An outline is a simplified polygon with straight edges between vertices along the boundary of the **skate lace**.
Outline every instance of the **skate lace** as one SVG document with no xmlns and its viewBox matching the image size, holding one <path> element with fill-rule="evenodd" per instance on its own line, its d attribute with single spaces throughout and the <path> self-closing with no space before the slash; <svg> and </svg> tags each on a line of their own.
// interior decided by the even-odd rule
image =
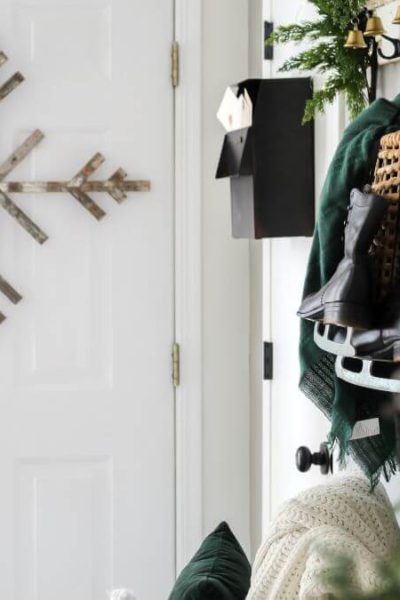
<svg viewBox="0 0 400 600">
<path fill-rule="evenodd" d="M 344 222 L 344 226 L 346 227 L 348 225 L 352 210 L 353 210 L 353 205 L 351 204 L 350 203 L 347 207 L 347 214 L 346 218 Z"/>
<path fill-rule="evenodd" d="M 344 221 L 344 229 L 346 228 L 349 222 L 352 210 L 353 210 L 353 205 L 349 204 L 346 208 L 347 208 L 347 213 L 346 218 Z M 344 230 L 341 239 L 343 242 L 344 240 Z"/>
</svg>

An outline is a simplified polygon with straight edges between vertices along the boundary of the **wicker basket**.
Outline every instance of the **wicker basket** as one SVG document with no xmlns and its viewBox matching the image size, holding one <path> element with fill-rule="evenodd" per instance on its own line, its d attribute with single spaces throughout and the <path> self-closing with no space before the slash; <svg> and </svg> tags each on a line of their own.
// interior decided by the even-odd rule
<svg viewBox="0 0 400 600">
<path fill-rule="evenodd" d="M 389 206 L 380 230 L 375 239 L 372 251 L 374 258 L 374 266 L 376 286 L 376 299 L 380 300 L 388 293 L 393 286 L 400 283 L 400 150 L 400 131 L 382 136 L 380 143 L 372 188 L 374 192 L 386 198 L 389 202 Z"/>
</svg>

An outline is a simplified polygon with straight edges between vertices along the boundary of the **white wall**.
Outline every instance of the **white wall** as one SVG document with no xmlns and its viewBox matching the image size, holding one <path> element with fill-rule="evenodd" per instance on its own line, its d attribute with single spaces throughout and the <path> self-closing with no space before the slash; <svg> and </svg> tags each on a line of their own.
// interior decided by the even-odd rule
<svg viewBox="0 0 400 600">
<path fill-rule="evenodd" d="M 299 335 L 299 322 L 296 312 L 300 302 L 311 240 L 303 238 L 264 241 L 264 338 L 274 343 L 274 382 L 264 384 L 264 477 L 263 522 L 265 528 L 281 503 L 304 488 L 322 480 L 318 468 L 306 474 L 299 473 L 295 466 L 295 452 L 298 446 L 307 444 L 314 452 L 325 439 L 330 427 L 328 421 L 298 389 L 299 373 L 298 345 Z M 324 117 L 318 116 L 315 123 L 316 163 L 316 197 L 318 197 L 327 168 L 340 137 L 341 126 L 339 104 L 335 105 L 329 109 Z M 275 27 L 313 17 L 306 2 L 299 0 L 264 0 L 264 18 L 273 21 Z M 299 47 L 289 44 L 284 46 L 280 45 L 274 48 L 274 62 L 264 62 L 264 76 L 280 77 L 289 75 L 279 73 L 278 69 L 286 58 L 299 51 Z M 313 83 L 317 86 L 322 83 L 316 78 Z"/>
<path fill-rule="evenodd" d="M 253 557 L 262 540 L 263 467 L 262 456 L 263 452 L 262 435 L 263 431 L 262 422 L 263 392 L 263 359 L 262 361 L 263 335 L 262 325 L 263 315 L 262 292 L 263 264 L 262 259 L 262 240 L 251 240 L 249 244 L 250 274 L 250 430 L 250 528 L 251 553 Z M 262 77 L 264 49 L 263 0 L 249 0 L 249 76 L 255 78 Z"/>
<path fill-rule="evenodd" d="M 306 443 L 316 447 L 326 436 L 328 425 L 325 419 L 298 390 L 298 320 L 295 314 L 300 297 L 310 244 L 310 240 L 277 240 L 273 242 L 248 242 L 231 238 L 229 181 L 215 181 L 214 175 L 224 133 L 214 117 L 225 86 L 250 76 L 262 76 L 262 41 L 263 17 L 278 23 L 290 22 L 303 3 L 299 1 L 266 0 L 204 0 L 203 6 L 203 198 L 204 358 L 203 474 L 204 480 L 204 535 L 222 519 L 229 521 L 247 550 L 254 555 L 262 536 L 262 522 L 266 523 L 282 501 L 320 478 L 316 471 L 304 476 L 294 469 L 294 453 L 297 446 Z M 337 142 L 340 127 L 338 107 L 334 107 L 327 119 L 317 119 L 317 186 L 318 190 Z M 272 384 L 262 384 L 262 338 L 275 342 L 275 378 Z M 280 47 L 275 49 L 274 65 L 264 64 L 264 76 L 279 76 L 278 67 L 292 49 Z M 249 309 L 249 291 L 251 299 L 251 313 Z"/>
<path fill-rule="evenodd" d="M 231 235 L 229 181 L 223 180 L 215 181 L 215 173 L 224 133 L 216 118 L 216 111 L 226 86 L 247 77 L 248 71 L 248 0 L 204 0 L 203 5 L 203 300 L 204 311 L 203 334 L 204 353 L 203 357 L 204 371 L 203 381 L 204 403 L 203 427 L 204 535 L 222 520 L 228 521 L 245 548 L 249 550 L 250 476 L 249 443 L 249 245 L 247 241 L 234 240 Z"/>
<path fill-rule="evenodd" d="M 223 519 L 230 523 L 246 549 L 253 555 L 262 537 L 262 523 L 266 524 L 281 502 L 320 479 L 317 469 L 305 475 L 297 472 L 294 465 L 294 450 L 303 443 L 317 448 L 329 430 L 329 424 L 316 408 L 299 392 L 298 337 L 299 324 L 295 313 L 299 303 L 311 240 L 297 239 L 249 243 L 231 238 L 229 181 L 214 179 L 223 133 L 214 115 L 225 87 L 250 75 L 259 77 L 260 59 L 257 37 L 261 33 L 257 23 L 262 15 L 278 25 L 308 16 L 305 1 L 294 0 L 204 0 L 203 4 L 203 262 L 204 350 L 203 477 L 204 535 Z M 316 187 L 318 196 L 326 170 L 339 139 L 342 127 L 340 106 L 336 103 L 325 117 L 318 117 L 316 125 Z M 275 342 L 275 376 L 272 384 L 261 382 L 262 338 Z M 292 53 L 293 47 L 276 47 L 274 64 L 263 63 L 264 76 L 283 76 L 276 71 L 284 59 Z M 259 393 L 263 386 L 264 400 Z M 249 289 L 251 298 L 251 313 L 249 305 Z"/>
<path fill-rule="evenodd" d="M 260 40 L 264 18 L 277 25 L 312 17 L 308 3 L 301 0 L 203 0 L 203 259 L 204 351 L 203 476 L 204 536 L 222 519 L 229 521 L 245 548 L 253 555 L 261 539 L 262 531 L 281 503 L 300 490 L 322 480 L 317 468 L 307 474 L 297 473 L 294 463 L 295 449 L 305 443 L 315 450 L 326 437 L 330 425 L 319 411 L 298 390 L 299 369 L 298 344 L 299 321 L 295 313 L 299 306 L 311 239 L 290 239 L 249 243 L 231 238 L 229 183 L 213 179 L 224 133 L 214 117 L 225 86 L 248 76 L 285 77 L 278 70 L 283 61 L 300 48 L 293 45 L 276 46 L 274 63 L 261 62 Z M 316 196 L 318 200 L 324 178 L 344 126 L 342 103 L 336 102 L 325 114 L 316 118 Z M 262 384 L 261 352 L 263 339 L 274 343 L 275 361 L 274 382 Z M 317 87 L 323 82 L 318 78 L 314 78 Z"/>
<path fill-rule="evenodd" d="M 266 522 L 282 501 L 300 489 L 319 479 L 318 472 L 302 475 L 294 470 L 294 452 L 298 445 L 306 443 L 316 447 L 326 436 L 328 425 L 324 418 L 298 390 L 298 321 L 295 313 L 301 293 L 310 240 L 275 240 L 272 244 L 231 239 L 229 183 L 213 179 L 224 133 L 214 117 L 225 86 L 247 77 L 262 75 L 262 10 L 267 19 L 272 6 L 265 0 L 204 0 L 203 5 L 203 190 L 204 366 L 204 414 L 203 419 L 204 535 L 222 519 L 229 521 L 246 549 L 253 555 L 262 537 L 262 518 Z M 334 107 L 328 120 L 318 119 L 317 138 L 317 189 L 338 140 L 338 109 Z M 275 346 L 275 378 L 272 384 L 264 384 L 264 408 L 262 404 L 262 335 L 267 340 L 271 338 Z M 299 1 L 274 0 L 272 7 L 274 23 L 290 22 L 303 3 Z M 272 67 L 264 64 L 264 76 L 275 75 L 284 57 L 289 55 L 290 48 L 275 48 L 276 59 Z M 273 280 L 268 279 L 270 263 Z M 251 314 L 249 310 L 249 289 L 251 297 Z M 262 263 L 264 253 L 264 275 Z"/>
</svg>

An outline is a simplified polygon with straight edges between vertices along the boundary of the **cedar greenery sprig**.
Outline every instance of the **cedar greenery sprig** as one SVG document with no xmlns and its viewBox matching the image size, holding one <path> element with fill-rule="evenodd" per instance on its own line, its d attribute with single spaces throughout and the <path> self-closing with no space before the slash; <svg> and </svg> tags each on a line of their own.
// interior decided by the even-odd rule
<svg viewBox="0 0 400 600">
<path fill-rule="evenodd" d="M 303 123 L 312 120 L 317 112 L 323 112 L 328 104 L 332 103 L 338 93 L 344 93 L 351 117 L 355 118 L 367 105 L 369 88 L 367 73 L 369 62 L 368 50 L 353 50 L 344 47 L 349 25 L 354 18 L 361 13 L 365 5 L 365 0 L 308 0 L 315 6 L 318 18 L 314 21 L 304 21 L 300 23 L 282 26 L 276 29 L 266 41 L 267 45 L 306 41 L 310 42 L 310 47 L 285 62 L 280 70 L 286 72 L 294 70 L 311 71 L 326 75 L 326 81 L 322 89 L 314 91 L 313 98 L 306 103 Z"/>
</svg>

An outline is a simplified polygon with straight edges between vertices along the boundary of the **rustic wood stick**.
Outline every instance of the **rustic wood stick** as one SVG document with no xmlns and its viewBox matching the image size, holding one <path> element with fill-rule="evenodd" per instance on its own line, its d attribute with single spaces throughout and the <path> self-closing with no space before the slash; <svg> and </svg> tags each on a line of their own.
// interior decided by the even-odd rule
<svg viewBox="0 0 400 600">
<path fill-rule="evenodd" d="M 46 234 L 44 234 L 36 224 L 7 196 L 5 191 L 2 191 L 2 196 L 0 196 L 0 205 L 12 216 L 17 220 L 20 225 L 41 244 L 48 239 Z M 35 130 L 17 149 L 5 162 L 0 165 L 0 181 L 6 177 L 31 151 L 45 136 L 40 130 Z M 4 292 L 0 286 L 0 290 Z"/>
<path fill-rule="evenodd" d="M 88 183 L 88 185 L 93 184 L 93 191 L 105 191 L 109 193 L 109 190 L 119 189 L 125 192 L 147 192 L 151 190 L 151 182 L 148 180 L 123 180 L 119 181 L 115 179 L 113 181 L 109 180 L 103 183 L 94 181 Z M 99 189 L 102 185 L 103 190 Z"/>
<path fill-rule="evenodd" d="M 17 72 L 6 81 L 0 88 L 0 101 L 4 100 L 4 98 L 10 94 L 14 89 L 24 81 L 24 77 L 21 73 Z"/>
<path fill-rule="evenodd" d="M 127 194 L 125 192 L 122 188 L 121 184 L 128 174 L 120 167 L 109 179 L 108 181 L 118 185 L 112 188 L 108 188 L 107 191 L 113 198 L 116 202 L 121 203 L 127 198 Z"/>
<path fill-rule="evenodd" d="M 11 154 L 9 158 L 0 165 L 0 180 L 4 179 L 32 150 L 36 146 L 39 144 L 44 137 L 44 135 L 41 131 L 37 129 Z"/>
<path fill-rule="evenodd" d="M 106 214 L 104 210 L 88 196 L 89 195 L 77 188 L 68 188 L 69 193 L 87 210 L 98 220 L 101 220 Z"/>
<path fill-rule="evenodd" d="M 0 67 L 9 59 L 3 51 L 0 51 Z"/>
<path fill-rule="evenodd" d="M 83 183 L 87 180 L 89 176 L 93 174 L 96 169 L 98 169 L 105 159 L 103 155 L 97 152 L 74 177 L 70 180 L 69 185 L 70 188 L 76 187 L 80 188 Z"/>
<path fill-rule="evenodd" d="M 0 276 L 0 290 L 13 304 L 17 304 L 22 298 L 22 297 L 4 278 Z"/>
<path fill-rule="evenodd" d="M 48 236 L 25 214 L 4 192 L 0 192 L 0 204 L 8 213 L 11 216 L 39 243 L 42 244 L 48 239 Z"/>
<path fill-rule="evenodd" d="M 40 244 L 49 239 L 8 196 L 9 193 L 28 193 L 33 194 L 62 192 L 69 193 L 87 210 L 98 220 L 102 219 L 106 213 L 88 194 L 88 192 L 107 192 L 120 204 L 126 197 L 126 191 L 150 191 L 150 182 L 145 180 L 131 181 L 125 181 L 126 173 L 121 167 L 107 181 L 86 181 L 105 160 L 102 154 L 96 153 L 71 180 L 62 182 L 58 181 L 36 182 L 8 182 L 2 181 L 32 150 L 45 136 L 40 130 L 35 130 L 14 152 L 4 163 L 0 164 L 0 205 L 28 231 Z"/>
<path fill-rule="evenodd" d="M 106 214 L 100 206 L 90 198 L 87 193 L 82 190 L 81 187 L 86 181 L 89 176 L 105 161 L 104 156 L 97 152 L 74 177 L 68 182 L 68 191 L 76 200 L 98 220 L 102 219 Z"/>
<path fill-rule="evenodd" d="M 99 181 L 93 180 L 84 182 L 80 187 L 72 188 L 69 181 L 48 181 L 16 182 L 0 181 L 0 191 L 7 193 L 25 193 L 29 194 L 52 193 L 69 193 L 74 189 L 85 192 L 103 192 L 110 193 L 119 190 L 123 192 L 147 192 L 151 190 L 151 185 L 150 181 L 144 180 L 119 181 L 109 179 L 105 181 Z"/>
</svg>

